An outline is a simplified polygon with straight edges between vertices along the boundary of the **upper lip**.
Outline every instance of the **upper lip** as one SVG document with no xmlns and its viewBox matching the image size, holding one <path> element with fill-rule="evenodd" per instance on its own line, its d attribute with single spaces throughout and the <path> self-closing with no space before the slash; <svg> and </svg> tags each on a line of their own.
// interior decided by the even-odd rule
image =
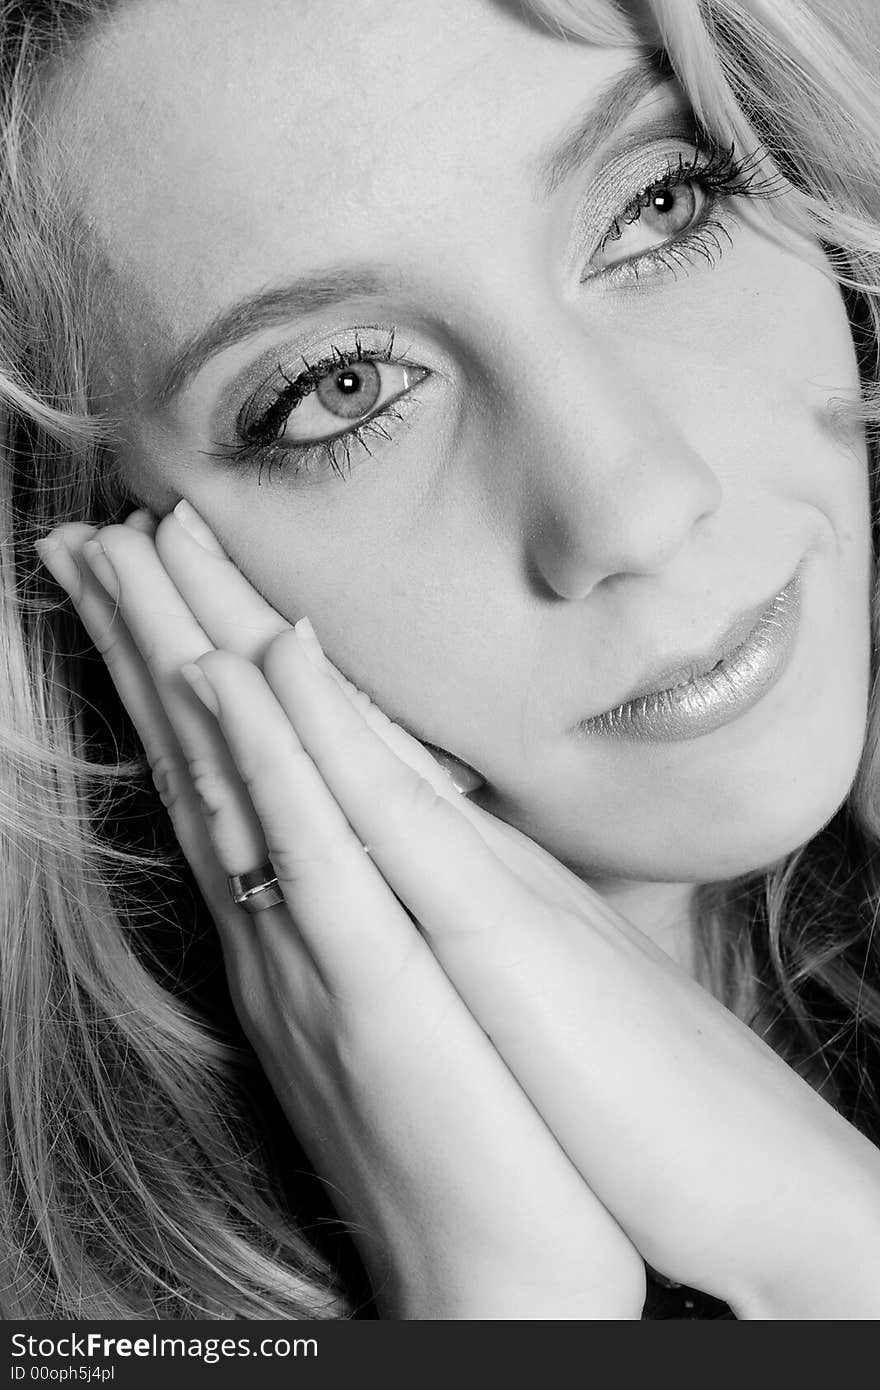
<svg viewBox="0 0 880 1390">
<path fill-rule="evenodd" d="M 618 705 L 630 703 L 644 696 L 664 691 L 686 683 L 711 671 L 718 663 L 738 649 L 749 637 L 759 621 L 787 585 L 775 589 L 771 597 L 741 613 L 729 624 L 709 648 L 705 648 L 698 654 L 681 655 L 671 660 L 667 659 L 647 671 L 636 686 L 625 695 Z"/>
</svg>

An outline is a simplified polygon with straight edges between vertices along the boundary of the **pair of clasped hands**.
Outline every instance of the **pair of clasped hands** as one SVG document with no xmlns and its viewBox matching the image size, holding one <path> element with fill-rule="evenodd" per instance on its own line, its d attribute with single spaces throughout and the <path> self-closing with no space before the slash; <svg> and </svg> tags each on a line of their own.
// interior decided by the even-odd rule
<svg viewBox="0 0 880 1390">
<path fill-rule="evenodd" d="M 188 502 L 159 522 L 142 510 L 104 530 L 83 524 L 61 525 L 37 546 L 44 564 L 67 591 L 138 730 L 175 832 L 217 925 L 236 1011 L 295 1133 L 352 1229 L 374 1284 L 381 1316 L 391 1319 L 638 1319 L 645 1296 L 645 1261 L 668 1277 L 725 1300 L 741 1318 L 880 1317 L 880 1154 L 766 1045 L 589 887 L 528 838 L 466 799 L 427 750 L 388 718 L 330 664 L 306 618 L 292 626 L 256 593 Z M 269 857 L 286 901 L 250 917 L 230 898 L 227 877 L 253 870 Z"/>
</svg>

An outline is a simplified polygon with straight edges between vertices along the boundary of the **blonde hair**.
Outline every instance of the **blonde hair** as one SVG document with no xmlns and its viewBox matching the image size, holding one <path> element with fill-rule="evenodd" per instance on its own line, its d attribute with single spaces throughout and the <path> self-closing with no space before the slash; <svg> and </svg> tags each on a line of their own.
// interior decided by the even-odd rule
<svg viewBox="0 0 880 1390">
<path fill-rule="evenodd" d="M 116 520 L 128 503 L 90 387 L 94 299 L 85 238 L 79 238 L 74 210 L 60 206 L 40 152 L 39 110 L 48 77 L 114 6 L 112 0 L 0 0 L 0 637 L 5 657 L 0 744 L 0 1305 L 4 1318 L 338 1318 L 352 1315 L 330 1258 L 319 1258 L 294 1214 L 299 1188 L 284 1179 L 281 1148 L 254 1138 L 274 1131 L 294 1151 L 266 1086 L 253 1097 L 259 1071 L 215 973 L 213 989 L 195 976 L 208 969 L 210 925 L 172 844 L 128 831 L 157 813 L 131 729 L 62 597 L 34 562 L 29 543 L 61 520 Z M 797 213 L 827 247 L 846 294 L 863 370 L 865 425 L 877 422 L 880 328 L 880 187 L 863 173 L 880 165 L 879 18 L 864 0 L 650 0 L 638 32 L 624 10 L 583 0 L 534 0 L 522 6 L 559 33 L 602 43 L 641 42 L 663 51 L 705 130 L 767 150 L 798 190 Z M 871 1137 L 880 1140 L 877 1085 L 880 1032 L 880 947 L 875 940 L 880 836 L 878 702 L 874 694 L 862 765 L 848 801 L 814 840 L 770 870 L 700 890 L 696 906 L 703 981 Z"/>
</svg>

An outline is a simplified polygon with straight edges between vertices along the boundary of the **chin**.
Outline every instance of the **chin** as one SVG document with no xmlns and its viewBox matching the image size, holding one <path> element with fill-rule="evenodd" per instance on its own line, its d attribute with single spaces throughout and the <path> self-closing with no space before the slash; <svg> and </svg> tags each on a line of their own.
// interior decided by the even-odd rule
<svg viewBox="0 0 880 1390">
<path fill-rule="evenodd" d="M 678 834 L 668 837 L 665 849 L 669 857 L 664 877 L 681 873 L 688 881 L 716 882 L 765 869 L 809 842 L 828 824 L 849 796 L 861 762 L 867 716 L 867 682 L 853 681 L 814 703 L 806 717 L 775 722 L 753 744 L 745 743 L 738 758 L 729 755 L 715 769 L 711 785 L 706 778 L 702 797 L 680 799 L 677 814 L 669 807 L 670 818 L 676 817 Z"/>
<path fill-rule="evenodd" d="M 487 808 L 514 824 L 587 880 L 629 879 L 663 882 L 720 882 L 765 869 L 810 841 L 834 816 L 852 789 L 862 756 L 867 708 L 867 682 L 858 681 L 832 692 L 786 719 L 756 719 L 751 729 L 734 738 L 730 729 L 722 741 L 713 735 L 682 745 L 666 745 L 647 754 L 644 746 L 617 747 L 612 762 L 566 777 L 561 759 L 553 776 L 531 784 L 527 796 L 504 798 Z"/>
<path fill-rule="evenodd" d="M 649 849 L 644 839 L 632 866 L 633 876 L 664 881 L 719 882 L 766 869 L 813 839 L 834 816 L 849 796 L 863 751 L 861 737 L 841 738 L 814 746 L 821 750 L 815 755 L 785 758 L 785 740 L 781 744 L 777 760 L 739 768 L 738 775 L 718 780 L 699 800 L 682 799 L 657 809 L 654 837 Z"/>
<path fill-rule="evenodd" d="M 769 797 L 741 818 L 728 817 L 700 830 L 695 823 L 690 845 L 687 850 L 670 846 L 667 853 L 660 852 L 653 859 L 658 881 L 721 882 L 765 870 L 807 844 L 831 821 L 849 795 L 857 769 L 853 767 L 832 786 L 826 782 L 820 787 L 797 787 L 795 783 L 773 798 Z"/>
</svg>

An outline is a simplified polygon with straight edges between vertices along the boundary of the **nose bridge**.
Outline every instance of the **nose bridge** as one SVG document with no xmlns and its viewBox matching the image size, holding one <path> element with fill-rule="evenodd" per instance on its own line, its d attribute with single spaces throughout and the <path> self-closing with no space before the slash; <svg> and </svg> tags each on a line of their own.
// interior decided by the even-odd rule
<svg viewBox="0 0 880 1390">
<path fill-rule="evenodd" d="M 609 575 L 657 573 L 670 563 L 701 519 L 717 509 L 722 494 L 718 478 L 685 437 L 647 370 L 580 331 L 530 373 L 528 391 L 518 393 L 510 419 L 519 435 L 516 451 L 522 465 L 523 535 L 529 564 L 557 594 L 567 597 L 583 596 Z"/>
</svg>

